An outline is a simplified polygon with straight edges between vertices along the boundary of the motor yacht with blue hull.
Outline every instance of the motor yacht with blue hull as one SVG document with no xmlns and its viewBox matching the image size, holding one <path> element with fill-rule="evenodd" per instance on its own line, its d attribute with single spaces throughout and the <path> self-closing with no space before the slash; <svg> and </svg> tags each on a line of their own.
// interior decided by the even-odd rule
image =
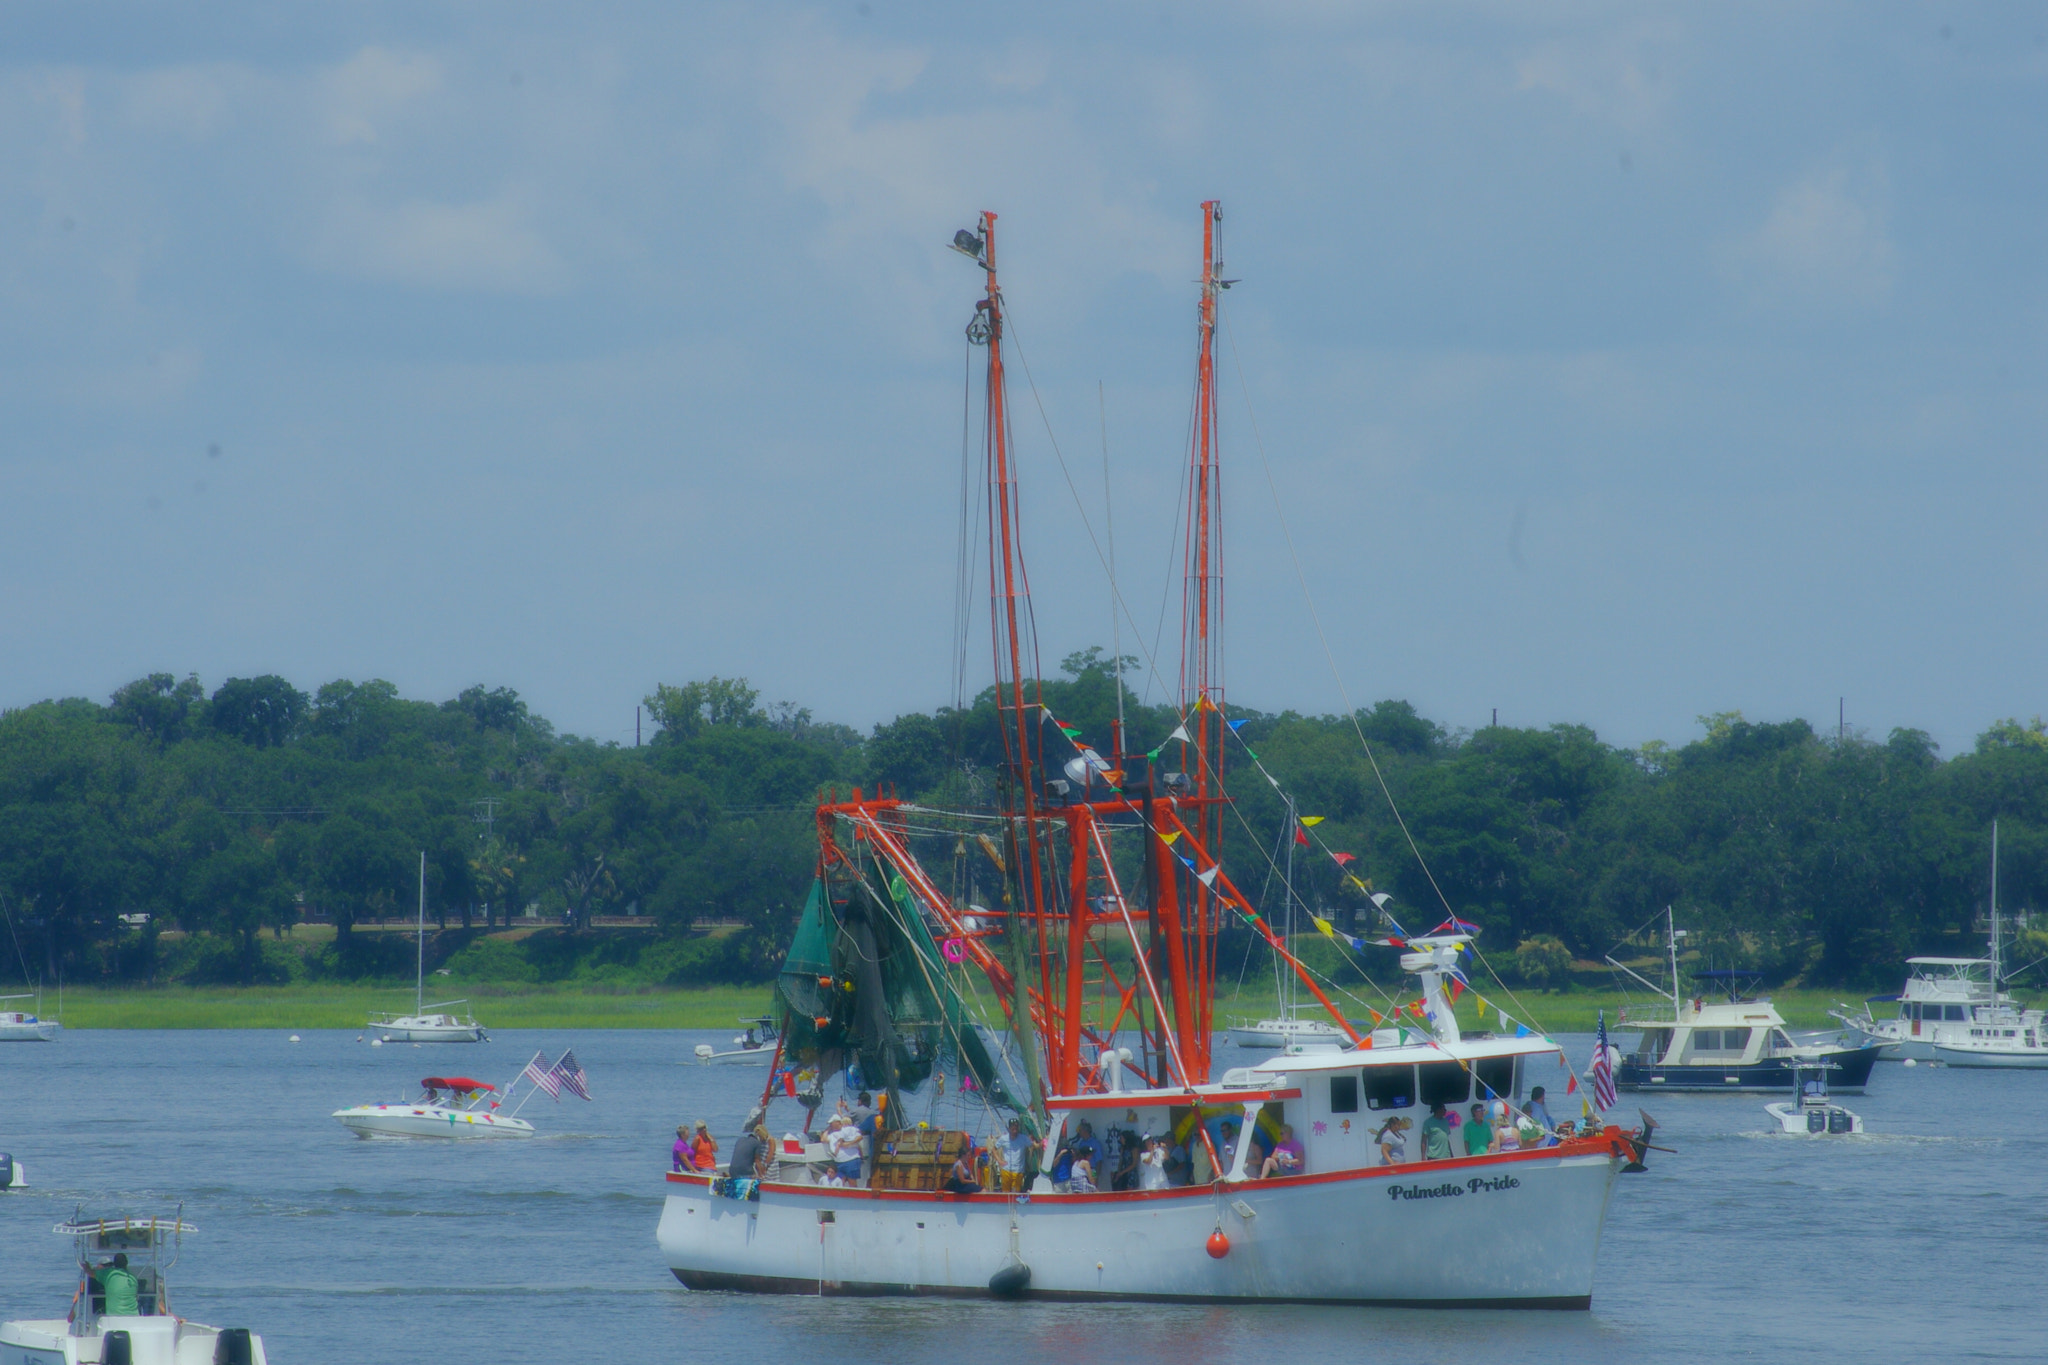
<svg viewBox="0 0 2048 1365">
<path fill-rule="evenodd" d="M 1649 1010 L 1623 1009 L 1619 1026 L 1640 1031 L 1635 1047 L 1627 1051 L 1610 1047 L 1615 1083 L 1623 1091 L 1757 1092 L 1797 1093 L 1799 1069 L 1825 1068 L 1828 1090 L 1839 1093 L 1862 1093 L 1883 1051 L 1882 1045 L 1848 1047 L 1830 1038 L 1795 1039 L 1768 998 L 1744 995 L 1744 988 L 1758 980 L 1756 973 L 1718 970 L 1694 972 L 1695 979 L 1725 992 L 1725 1000 L 1677 997 Z"/>
</svg>

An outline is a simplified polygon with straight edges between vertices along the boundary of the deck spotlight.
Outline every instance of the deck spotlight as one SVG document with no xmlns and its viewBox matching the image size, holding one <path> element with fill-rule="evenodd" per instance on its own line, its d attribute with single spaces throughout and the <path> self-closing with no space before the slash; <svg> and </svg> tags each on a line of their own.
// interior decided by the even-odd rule
<svg viewBox="0 0 2048 1365">
<path fill-rule="evenodd" d="M 966 229 L 957 231 L 950 245 L 955 250 L 980 263 L 982 254 L 982 243 L 980 237 L 975 233 Z"/>
</svg>

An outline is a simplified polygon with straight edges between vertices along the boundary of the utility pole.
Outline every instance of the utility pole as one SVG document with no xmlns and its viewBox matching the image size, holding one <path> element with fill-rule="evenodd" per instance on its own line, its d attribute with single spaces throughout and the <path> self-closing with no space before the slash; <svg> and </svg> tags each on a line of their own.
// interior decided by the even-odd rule
<svg viewBox="0 0 2048 1365">
<path fill-rule="evenodd" d="M 641 717 L 642 707 L 636 704 L 635 717 L 635 748 L 641 747 Z"/>
<path fill-rule="evenodd" d="M 1845 740 L 1845 697 L 1838 696 L 1838 748 Z"/>
</svg>

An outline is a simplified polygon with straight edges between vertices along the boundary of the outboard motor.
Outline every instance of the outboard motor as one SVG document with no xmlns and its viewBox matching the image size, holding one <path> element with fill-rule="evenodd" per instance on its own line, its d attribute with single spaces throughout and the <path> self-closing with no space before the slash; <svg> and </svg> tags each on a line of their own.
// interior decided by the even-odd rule
<svg viewBox="0 0 2048 1365">
<path fill-rule="evenodd" d="M 214 1365 L 253 1365 L 253 1353 L 250 1330 L 244 1327 L 222 1329 L 218 1336 L 213 1358 Z"/>
<path fill-rule="evenodd" d="M 1807 1114 L 1807 1132 L 1817 1134 L 1827 1131 L 1829 1124 L 1829 1116 L 1825 1111 L 1818 1109 L 1810 1109 Z"/>
<path fill-rule="evenodd" d="M 1846 1110 L 1834 1109 L 1829 1112 L 1827 1122 L 1827 1131 L 1831 1134 L 1845 1134 L 1852 1131 L 1853 1125 L 1850 1114 Z"/>
<path fill-rule="evenodd" d="M 0 1152 L 0 1189 L 10 1188 L 14 1180 L 14 1164 L 11 1155 L 5 1152 Z"/>
<path fill-rule="evenodd" d="M 101 1341 L 101 1365 L 134 1365 L 131 1333 L 126 1330 L 113 1330 L 103 1334 Z"/>
</svg>

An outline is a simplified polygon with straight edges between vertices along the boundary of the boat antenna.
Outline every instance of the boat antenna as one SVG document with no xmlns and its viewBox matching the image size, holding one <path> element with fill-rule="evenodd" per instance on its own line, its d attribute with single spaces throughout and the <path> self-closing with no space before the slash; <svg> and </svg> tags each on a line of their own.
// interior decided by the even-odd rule
<svg viewBox="0 0 2048 1365">
<path fill-rule="evenodd" d="M 1676 946 L 1676 934 L 1672 908 L 1668 903 L 1666 912 L 1667 924 L 1667 943 L 1670 962 L 1672 998 L 1674 1010 L 1673 1017 L 1675 1023 L 1682 1019 L 1680 1012 L 1680 982 Z"/>
</svg>

